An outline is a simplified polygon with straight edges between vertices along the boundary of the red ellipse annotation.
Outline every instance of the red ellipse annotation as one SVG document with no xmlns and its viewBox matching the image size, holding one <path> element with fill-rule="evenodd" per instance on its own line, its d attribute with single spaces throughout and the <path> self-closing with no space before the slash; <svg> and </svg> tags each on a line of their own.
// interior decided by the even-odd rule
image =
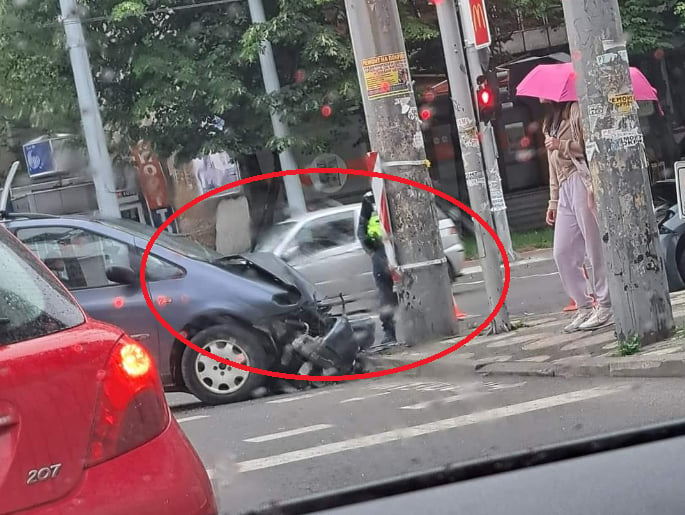
<svg viewBox="0 0 685 515">
<path fill-rule="evenodd" d="M 215 189 L 195 198 L 174 212 L 157 230 L 146 246 L 141 263 L 140 278 L 143 295 L 150 310 L 157 320 L 176 338 L 192 349 L 220 363 L 249 372 L 284 379 L 306 381 L 334 382 L 382 377 L 414 369 L 429 364 L 454 352 L 472 340 L 490 325 L 504 304 L 510 286 L 510 267 L 505 248 L 494 230 L 476 213 L 470 208 L 451 196 L 427 185 L 401 177 L 387 174 L 367 171 L 335 168 L 312 168 L 307 169 L 273 172 L 240 180 Z M 373 178 L 377 177 L 387 180 L 394 181 L 429 192 L 455 205 L 464 211 L 483 227 L 496 243 L 502 257 L 504 266 L 504 285 L 502 293 L 495 308 L 485 321 L 471 333 L 452 346 L 436 354 L 412 363 L 389 369 L 359 374 L 328 376 L 311 376 L 269 371 L 234 362 L 215 355 L 199 347 L 187 339 L 187 335 L 176 331 L 163 317 L 157 309 L 148 289 L 145 274 L 149 254 L 155 242 L 174 220 L 191 208 L 211 197 L 236 187 L 260 181 L 293 175 L 307 175 L 317 173 L 336 173 Z"/>
</svg>

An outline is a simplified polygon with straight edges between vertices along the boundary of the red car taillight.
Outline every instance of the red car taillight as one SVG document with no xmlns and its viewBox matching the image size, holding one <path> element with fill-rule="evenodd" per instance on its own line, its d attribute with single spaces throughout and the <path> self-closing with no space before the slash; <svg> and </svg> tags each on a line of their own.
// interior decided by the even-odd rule
<svg viewBox="0 0 685 515">
<path fill-rule="evenodd" d="M 104 370 L 100 385 L 86 462 L 86 468 L 98 464 L 127 452 L 149 441 L 163 432 L 169 422 L 169 412 L 157 370 L 152 359 L 147 350 L 125 335 L 119 341 L 111 354 Z"/>
</svg>

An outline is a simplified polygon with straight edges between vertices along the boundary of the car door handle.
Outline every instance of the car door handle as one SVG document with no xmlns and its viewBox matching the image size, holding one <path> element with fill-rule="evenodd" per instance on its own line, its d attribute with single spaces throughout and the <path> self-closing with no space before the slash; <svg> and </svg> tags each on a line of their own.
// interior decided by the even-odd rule
<svg viewBox="0 0 685 515">
<path fill-rule="evenodd" d="M 131 335 L 131 338 L 137 341 L 145 341 L 150 339 L 151 335 L 147 333 L 143 333 L 145 334 L 139 334 Z"/>
</svg>

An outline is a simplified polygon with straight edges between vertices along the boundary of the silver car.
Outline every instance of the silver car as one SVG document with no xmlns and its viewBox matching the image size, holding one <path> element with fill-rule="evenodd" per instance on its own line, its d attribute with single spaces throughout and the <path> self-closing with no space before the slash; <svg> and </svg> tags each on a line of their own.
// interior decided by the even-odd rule
<svg viewBox="0 0 685 515">
<path fill-rule="evenodd" d="M 371 271 L 371 261 L 364 251 L 356 233 L 357 224 L 360 216 L 361 204 L 352 204 L 308 213 L 286 220 L 273 226 L 260 237 L 254 249 L 258 252 L 270 252 L 276 254 L 315 284 L 319 292 L 327 297 L 337 297 L 342 293 L 358 309 L 357 301 L 366 305 L 369 298 L 375 297 L 375 287 Z M 460 274 L 464 260 L 464 248 L 456 227 L 452 221 L 438 209 L 440 233 L 452 280 Z"/>
</svg>

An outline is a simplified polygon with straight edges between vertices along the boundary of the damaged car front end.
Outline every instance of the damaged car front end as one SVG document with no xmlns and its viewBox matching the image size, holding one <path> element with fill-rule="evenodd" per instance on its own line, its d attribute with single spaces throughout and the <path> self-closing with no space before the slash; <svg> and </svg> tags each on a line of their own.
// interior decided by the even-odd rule
<svg viewBox="0 0 685 515">
<path fill-rule="evenodd" d="M 319 297 L 313 284 L 275 255 L 267 253 L 255 253 L 223 258 L 216 264 L 227 271 L 255 281 L 269 281 L 280 290 L 271 297 L 273 308 L 268 315 L 254 322 L 255 327 L 269 337 L 273 347 L 269 370 L 300 375 L 341 375 L 362 372 L 362 367 L 359 358 L 360 352 L 371 345 L 374 339 L 375 323 L 367 319 L 351 320 L 344 312 L 339 315 L 331 315 L 331 305 Z"/>
</svg>

